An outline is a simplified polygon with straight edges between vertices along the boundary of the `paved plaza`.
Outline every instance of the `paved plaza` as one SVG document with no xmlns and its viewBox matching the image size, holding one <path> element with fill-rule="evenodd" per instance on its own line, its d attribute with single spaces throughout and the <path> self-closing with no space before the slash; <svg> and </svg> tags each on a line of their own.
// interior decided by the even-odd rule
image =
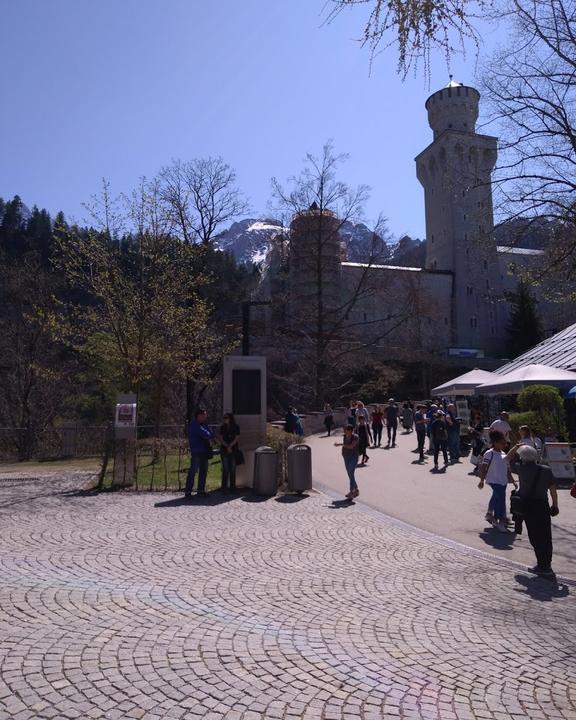
<svg viewBox="0 0 576 720">
<path fill-rule="evenodd" d="M 507 563 L 448 546 L 359 505 L 340 505 L 324 494 L 261 500 L 216 494 L 188 506 L 173 494 L 84 493 L 80 490 L 86 478 L 76 476 L 0 481 L 0 719 L 98 718 L 159 720 L 164 718 L 370 720 L 401 717 L 446 720 L 576 718 L 576 587 L 556 585 L 511 568 Z"/>
</svg>

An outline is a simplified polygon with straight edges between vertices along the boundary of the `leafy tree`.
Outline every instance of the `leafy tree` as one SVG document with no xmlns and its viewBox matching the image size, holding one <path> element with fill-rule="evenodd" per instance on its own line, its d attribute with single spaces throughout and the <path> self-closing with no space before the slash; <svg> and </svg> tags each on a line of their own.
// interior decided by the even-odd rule
<svg viewBox="0 0 576 720">
<path fill-rule="evenodd" d="M 532 385 L 524 388 L 518 395 L 517 403 L 521 413 L 517 415 L 512 415 L 513 427 L 520 424 L 527 424 L 538 434 L 543 436 L 551 432 L 562 437 L 567 437 L 565 412 L 562 396 L 557 388 L 547 385 Z"/>
<path fill-rule="evenodd" d="M 537 302 L 531 294 L 528 285 L 524 280 L 520 280 L 515 292 L 509 294 L 507 299 L 511 304 L 511 312 L 508 324 L 508 351 L 511 357 L 516 357 L 537 344 L 543 339 L 543 328 L 541 318 L 537 311 Z"/>
</svg>

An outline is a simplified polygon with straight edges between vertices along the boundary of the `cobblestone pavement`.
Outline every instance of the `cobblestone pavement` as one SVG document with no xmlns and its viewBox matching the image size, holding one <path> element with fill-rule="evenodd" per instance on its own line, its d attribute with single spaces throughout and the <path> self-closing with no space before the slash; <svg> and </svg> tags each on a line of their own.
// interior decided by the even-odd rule
<svg viewBox="0 0 576 720">
<path fill-rule="evenodd" d="M 358 506 L 338 506 L 322 494 L 295 501 L 283 497 L 256 502 L 246 498 L 214 495 L 201 504 L 184 505 L 173 494 L 83 494 L 72 491 L 81 478 L 53 479 L 0 481 L 0 718 L 13 720 L 63 718 L 155 719 L 192 718 L 247 720 L 302 718 L 324 720 L 372 720 L 399 717 L 450 720 L 576 718 L 576 589 L 533 578 L 496 562 L 441 545 Z"/>
</svg>

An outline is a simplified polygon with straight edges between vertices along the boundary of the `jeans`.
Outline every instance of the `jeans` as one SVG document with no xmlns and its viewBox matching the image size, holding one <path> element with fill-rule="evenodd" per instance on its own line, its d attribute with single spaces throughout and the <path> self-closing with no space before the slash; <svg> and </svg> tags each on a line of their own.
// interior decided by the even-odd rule
<svg viewBox="0 0 576 720">
<path fill-rule="evenodd" d="M 387 425 L 387 432 L 388 444 L 393 443 L 391 444 L 395 444 L 398 424 L 397 421 L 392 423 L 388 422 Z"/>
<path fill-rule="evenodd" d="M 421 426 L 417 426 L 416 430 L 418 451 L 420 460 L 424 460 L 424 450 L 426 435 L 425 429 L 419 429 Z"/>
<path fill-rule="evenodd" d="M 344 457 L 344 461 L 347 473 L 349 478 L 350 484 L 350 491 L 356 490 L 358 487 L 355 478 L 355 471 L 358 461 L 358 456 L 354 455 L 348 455 Z"/>
<path fill-rule="evenodd" d="M 438 461 L 439 452 L 442 451 L 443 456 L 445 465 L 449 464 L 448 463 L 447 444 L 447 440 L 438 439 L 434 443 L 434 464 L 437 465 Z"/>
<path fill-rule="evenodd" d="M 535 552 L 538 567 L 546 570 L 550 569 L 553 549 L 551 529 L 551 523 L 549 506 L 547 500 L 524 500 L 524 519 L 526 526 L 529 540 Z"/>
<path fill-rule="evenodd" d="M 226 489 L 229 485 L 230 489 L 235 489 L 236 473 L 236 458 L 234 452 L 229 453 L 224 450 L 222 450 L 220 454 L 222 467 L 222 480 L 221 485 L 222 489 Z"/>
<path fill-rule="evenodd" d="M 451 460 L 454 461 L 458 460 L 460 456 L 460 436 L 459 431 L 448 431 L 448 448 Z"/>
<path fill-rule="evenodd" d="M 186 495 L 190 494 L 193 489 L 195 477 L 198 472 L 198 492 L 202 494 L 205 490 L 206 479 L 208 470 L 208 457 L 204 454 L 195 454 L 191 454 L 191 463 L 188 471 L 185 489 Z"/>
<path fill-rule="evenodd" d="M 372 428 L 374 440 L 374 445 L 380 445 L 381 443 L 383 429 L 383 425 L 379 423 L 373 423 Z"/>
<path fill-rule="evenodd" d="M 493 512 L 494 518 L 497 522 L 504 522 L 506 518 L 506 485 L 500 484 L 494 484 L 488 483 L 492 490 L 492 495 L 489 502 L 488 510 Z"/>
</svg>

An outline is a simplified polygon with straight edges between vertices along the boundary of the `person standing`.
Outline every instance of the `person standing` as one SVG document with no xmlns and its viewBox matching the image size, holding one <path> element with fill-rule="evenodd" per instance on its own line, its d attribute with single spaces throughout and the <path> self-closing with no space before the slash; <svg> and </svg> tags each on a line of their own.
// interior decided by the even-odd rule
<svg viewBox="0 0 576 720">
<path fill-rule="evenodd" d="M 356 409 L 355 418 L 356 426 L 358 426 L 359 418 L 363 416 L 367 425 L 369 421 L 369 412 L 362 401 L 358 401 L 356 405 Z"/>
<path fill-rule="evenodd" d="M 436 417 L 436 413 L 438 409 L 437 405 L 433 403 L 430 403 L 427 410 L 426 414 L 427 426 L 427 434 L 429 441 L 428 452 L 429 456 L 434 454 L 434 445 L 433 438 L 431 430 L 431 426 Z"/>
<path fill-rule="evenodd" d="M 458 463 L 460 456 L 460 424 L 458 419 L 455 405 L 451 403 L 447 405 L 446 418 L 448 437 L 448 449 L 450 457 L 450 461 L 453 463 Z"/>
<path fill-rule="evenodd" d="M 206 495 L 205 488 L 208 469 L 208 461 L 214 455 L 211 446 L 214 436 L 207 423 L 207 411 L 203 408 L 199 408 L 195 411 L 194 420 L 190 422 L 188 429 L 188 435 L 191 458 L 191 464 L 188 471 L 185 489 L 185 496 L 187 499 L 191 498 L 196 474 L 198 474 L 197 496 L 201 497 Z"/>
<path fill-rule="evenodd" d="M 417 439 L 417 447 L 419 455 L 419 462 L 425 462 L 424 451 L 427 424 L 424 411 L 426 406 L 420 404 L 416 406 L 416 411 L 414 415 L 414 421 Z"/>
<path fill-rule="evenodd" d="M 327 432 L 327 436 L 330 437 L 332 428 L 334 424 L 333 413 L 330 403 L 325 403 L 324 408 L 324 424 L 326 428 Z"/>
<path fill-rule="evenodd" d="M 510 434 L 512 429 L 509 423 L 509 413 L 505 411 L 502 411 L 499 416 L 499 418 L 492 422 L 489 428 L 489 431 L 495 431 L 499 432 L 503 434 L 507 444 L 510 440 Z"/>
<path fill-rule="evenodd" d="M 361 465 L 364 466 L 369 458 L 366 451 L 372 441 L 372 437 L 369 426 L 366 421 L 364 415 L 358 415 L 358 424 L 356 429 L 359 440 L 359 446 L 358 450 L 361 457 Z"/>
<path fill-rule="evenodd" d="M 356 423 L 356 401 L 350 401 L 349 406 L 347 421 L 347 425 L 351 425 L 354 427 Z"/>
<path fill-rule="evenodd" d="M 398 416 L 399 410 L 398 406 L 393 398 L 390 398 L 384 411 L 384 415 L 386 420 L 387 434 L 387 448 L 396 446 L 396 436 L 398 424 Z"/>
<path fill-rule="evenodd" d="M 439 452 L 442 451 L 445 468 L 448 464 L 447 443 L 448 439 L 447 426 L 445 419 L 445 413 L 441 410 L 437 410 L 435 419 L 432 422 L 430 427 L 431 437 L 433 441 L 434 453 L 434 469 L 438 470 L 438 460 Z"/>
<path fill-rule="evenodd" d="M 486 482 L 491 488 L 492 493 L 487 512 L 486 519 L 493 524 L 499 532 L 507 533 L 506 518 L 506 487 L 509 482 L 515 484 L 504 451 L 507 441 L 503 433 L 494 430 L 489 433 L 491 448 L 484 453 L 480 467 L 480 481 L 478 486 L 481 490 Z"/>
<path fill-rule="evenodd" d="M 537 562 L 529 571 L 542 576 L 549 577 L 554 575 L 551 565 L 553 550 L 551 522 L 551 516 L 559 515 L 558 502 L 558 496 L 554 477 L 550 467 L 543 465 L 538 465 L 538 452 L 536 448 L 526 445 L 518 444 L 511 449 L 506 457 L 508 461 L 518 456 L 522 462 L 518 465 L 519 487 L 518 493 L 521 500 L 522 518 L 526 524 L 529 540 L 534 550 Z M 552 502 L 550 507 L 548 500 L 548 492 Z"/>
<path fill-rule="evenodd" d="M 229 413 L 225 413 L 223 417 L 223 422 L 219 429 L 218 438 L 220 445 L 220 453 L 222 468 L 222 473 L 221 490 L 235 490 L 236 484 L 236 454 L 240 432 L 239 426 L 236 423 L 233 414 Z"/>
<path fill-rule="evenodd" d="M 335 443 L 336 446 L 342 446 L 342 454 L 346 470 L 350 484 L 350 490 L 346 497 L 347 499 L 351 500 L 359 495 L 358 485 L 355 479 L 355 470 L 358 464 L 359 450 L 359 439 L 358 435 L 354 433 L 354 426 L 350 424 L 346 426 L 342 443 Z"/>
<path fill-rule="evenodd" d="M 413 409 L 409 407 L 408 403 L 406 401 L 402 407 L 401 415 L 403 428 L 408 432 L 412 432 L 413 428 L 413 415 L 414 417 Z"/>
<path fill-rule="evenodd" d="M 374 441 L 374 446 L 378 448 L 381 444 L 383 428 L 383 421 L 384 415 L 381 409 L 380 405 L 377 405 L 371 416 L 372 426 L 372 430 Z"/>
</svg>

